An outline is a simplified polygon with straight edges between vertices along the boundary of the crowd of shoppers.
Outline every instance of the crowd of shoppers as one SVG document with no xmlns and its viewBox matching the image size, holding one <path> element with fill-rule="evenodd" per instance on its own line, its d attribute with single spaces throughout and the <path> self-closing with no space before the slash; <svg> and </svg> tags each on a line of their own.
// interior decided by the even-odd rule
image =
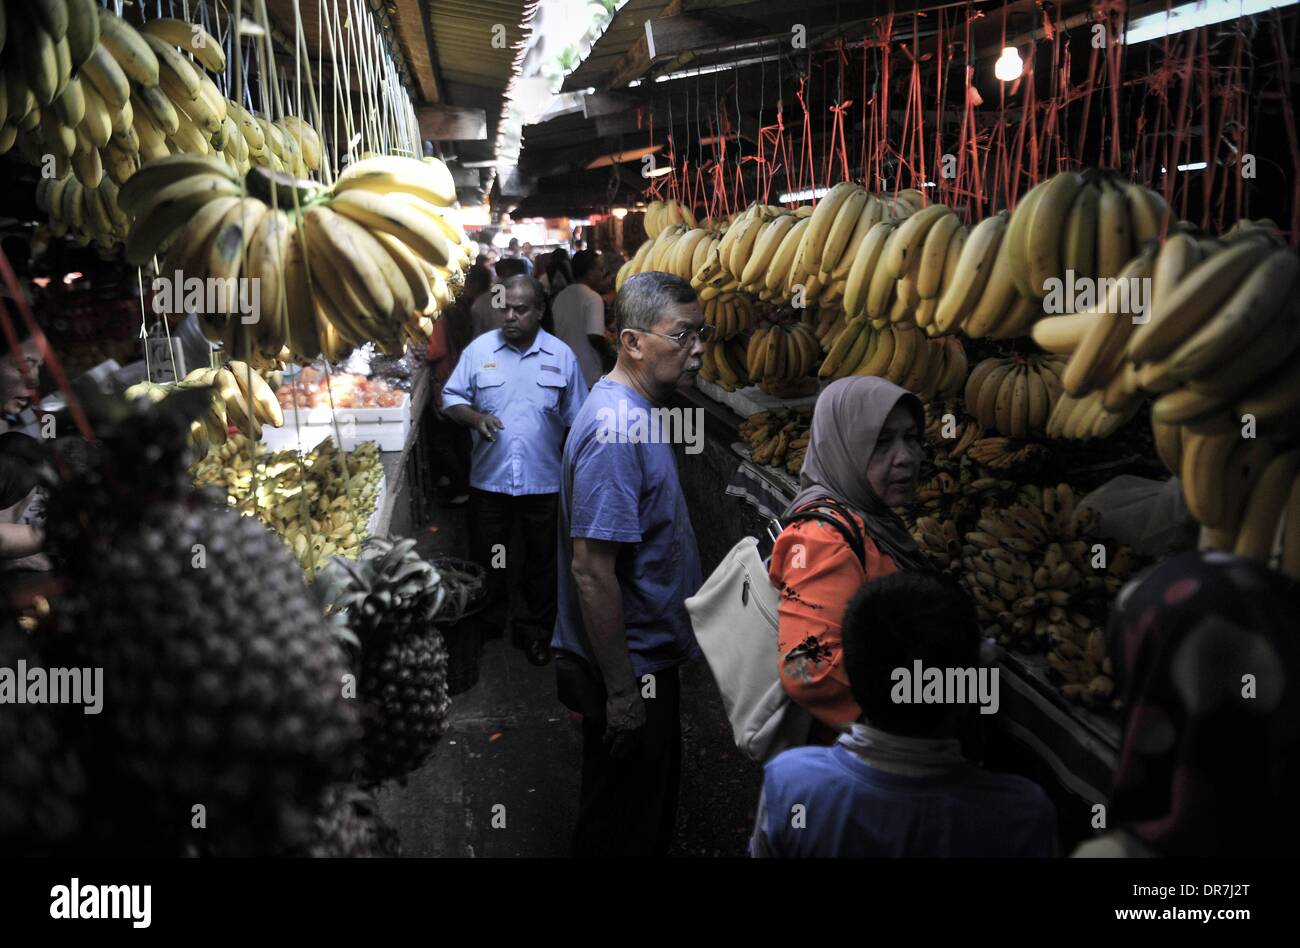
<svg viewBox="0 0 1300 948">
<path fill-rule="evenodd" d="M 516 643 L 535 665 L 554 661 L 559 699 L 582 721 L 581 791 L 572 849 L 578 855 L 653 856 L 669 852 L 682 764 L 680 667 L 701 656 L 684 602 L 703 584 L 699 554 L 671 445 L 629 435 L 634 418 L 664 405 L 675 388 L 698 371 L 710 332 L 689 283 L 656 271 L 629 278 L 613 304 L 613 343 L 605 327 L 610 275 L 597 253 L 553 253 L 543 267 L 513 243 L 492 274 L 481 258 L 431 348 L 443 419 L 473 436 L 465 481 L 473 495 L 472 548 L 494 583 L 491 599 L 505 609 L 507 578 L 517 572 L 522 603 L 510 622 Z M 959 585 L 934 570 L 894 511 L 912 502 L 923 458 L 923 408 L 917 396 L 881 378 L 855 377 L 832 383 L 819 396 L 796 497 L 787 509 L 767 567 L 779 604 L 773 661 L 783 691 L 813 721 L 806 743 L 767 760 L 750 850 L 754 856 L 1051 856 L 1060 854 L 1057 811 L 1042 788 L 1023 777 L 992 772 L 970 759 L 961 740 L 976 712 L 970 703 L 901 701 L 895 686 L 899 668 L 977 669 L 982 663 L 974 605 Z M 1286 797 L 1295 774 L 1300 647 L 1294 635 L 1300 587 L 1283 576 L 1228 554 L 1198 553 L 1172 559 L 1121 592 L 1107 636 L 1127 719 L 1114 789 L 1112 830 L 1082 845 L 1074 855 L 1270 855 L 1289 851 L 1298 834 Z M 523 565 L 502 558 L 516 523 L 526 537 Z M 1257 692 L 1243 700 L 1242 675 L 1252 675 Z M 813 507 L 826 516 L 798 518 Z"/>
</svg>

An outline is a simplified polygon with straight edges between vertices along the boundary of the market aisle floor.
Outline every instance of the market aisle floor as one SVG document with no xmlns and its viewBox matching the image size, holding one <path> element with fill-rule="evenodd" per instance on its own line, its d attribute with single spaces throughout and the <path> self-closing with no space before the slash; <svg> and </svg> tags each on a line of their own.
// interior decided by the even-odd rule
<svg viewBox="0 0 1300 948">
<path fill-rule="evenodd" d="M 553 667 L 534 668 L 503 639 L 492 639 L 484 646 L 479 683 L 452 699 L 451 726 L 428 763 L 409 777 L 406 786 L 388 785 L 379 796 L 384 816 L 400 832 L 403 852 L 408 857 L 453 856 L 567 857 L 579 786 L 580 735 L 556 697 Z M 762 772 L 736 752 L 716 689 L 703 663 L 683 669 L 683 779 L 673 856 L 742 856 L 751 830 Z M 422 530 L 418 536 L 421 553 L 466 555 L 464 509 L 439 508 L 434 531 Z"/>
</svg>

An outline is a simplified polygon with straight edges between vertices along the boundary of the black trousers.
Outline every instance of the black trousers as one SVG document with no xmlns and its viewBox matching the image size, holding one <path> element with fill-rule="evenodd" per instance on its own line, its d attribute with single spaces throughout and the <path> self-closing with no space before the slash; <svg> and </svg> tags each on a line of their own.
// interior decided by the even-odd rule
<svg viewBox="0 0 1300 948">
<path fill-rule="evenodd" d="M 453 497 L 469 493 L 470 462 L 472 443 L 469 429 L 440 414 L 435 413 L 429 420 L 433 423 L 435 433 L 432 462 L 435 475 L 443 475 L 449 479 L 448 494 Z"/>
<path fill-rule="evenodd" d="M 638 858 L 666 856 L 672 840 L 678 800 L 682 760 L 680 714 L 680 682 L 677 668 L 655 672 L 655 697 L 644 699 L 647 720 L 637 752 L 630 759 L 616 760 L 610 756 L 604 740 L 606 692 L 601 678 L 587 662 L 567 654 L 556 655 L 558 693 L 562 703 L 583 716 L 583 757 L 579 810 L 573 838 L 573 856 L 597 858 L 623 857 Z"/>
<path fill-rule="evenodd" d="M 509 610 L 511 578 L 520 586 L 522 603 L 513 623 L 516 644 L 551 640 L 556 617 L 557 575 L 557 494 L 511 495 L 474 489 L 471 496 L 470 523 L 471 558 L 486 568 L 488 612 L 484 620 L 503 622 Z M 520 525 L 523 538 L 522 560 L 518 550 L 512 558 L 506 554 L 516 522 Z"/>
</svg>

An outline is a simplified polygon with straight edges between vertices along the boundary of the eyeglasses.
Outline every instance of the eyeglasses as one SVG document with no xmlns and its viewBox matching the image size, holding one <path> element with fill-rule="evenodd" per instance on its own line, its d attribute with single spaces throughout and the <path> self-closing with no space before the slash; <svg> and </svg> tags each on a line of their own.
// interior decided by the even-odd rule
<svg viewBox="0 0 1300 948">
<path fill-rule="evenodd" d="M 713 341 L 716 336 L 716 326 L 706 324 L 696 329 L 688 329 L 672 334 L 666 334 L 650 330 L 638 330 L 672 340 L 680 347 L 685 347 L 691 344 L 697 336 L 703 342 Z"/>
</svg>

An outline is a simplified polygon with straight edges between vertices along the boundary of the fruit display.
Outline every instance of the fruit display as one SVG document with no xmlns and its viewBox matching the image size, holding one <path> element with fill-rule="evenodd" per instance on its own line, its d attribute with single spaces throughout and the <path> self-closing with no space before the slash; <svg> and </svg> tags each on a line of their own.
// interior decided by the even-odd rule
<svg viewBox="0 0 1300 948">
<path fill-rule="evenodd" d="M 319 407 L 334 408 L 375 408 L 400 406 L 407 394 L 391 386 L 382 378 L 364 376 L 354 373 L 331 371 L 327 374 L 309 366 L 303 368 L 294 382 L 280 385 L 274 394 L 283 410 L 308 410 Z"/>
<path fill-rule="evenodd" d="M 1062 387 L 1060 376 L 1065 364 L 1059 357 L 1014 355 L 1006 358 L 990 358 L 982 361 L 974 367 L 965 383 L 964 394 L 966 409 L 986 429 L 992 429 L 1007 437 L 1022 439 L 1045 436 L 1053 410 L 1060 399 Z"/>
<path fill-rule="evenodd" d="M 232 354 L 277 353 L 286 346 L 294 358 L 310 360 L 322 353 L 333 362 L 362 342 L 373 341 L 386 353 L 400 354 L 407 340 L 422 341 L 433 326 L 429 316 L 451 299 L 451 288 L 468 266 L 472 246 L 460 228 L 441 211 L 456 199 L 449 169 L 437 160 L 379 156 L 351 163 L 328 189 L 308 182 L 287 186 L 257 167 L 244 178 L 215 158 L 183 154 L 161 158 L 142 167 L 119 192 L 119 204 L 133 218 L 125 249 L 127 262 L 142 263 L 166 247 L 161 273 L 179 272 L 230 287 L 215 311 L 203 315 L 205 330 Z M 240 277 L 258 280 L 261 313 L 255 322 L 242 319 L 233 296 L 234 279 Z"/>
<path fill-rule="evenodd" d="M 225 445 L 228 440 L 228 428 L 233 426 L 242 433 L 250 433 L 254 440 L 260 439 L 263 425 L 281 427 L 284 423 L 284 417 L 274 392 L 262 376 L 245 363 L 233 360 L 220 367 L 193 370 L 182 381 L 171 383 L 140 382 L 127 389 L 125 398 L 147 397 L 153 401 L 159 401 L 179 391 L 211 387 L 210 409 L 191 424 L 191 436 L 200 453 L 206 453 L 211 445 Z"/>
<path fill-rule="evenodd" d="M 435 621 L 449 593 L 437 569 L 414 552 L 415 541 L 371 538 L 355 562 L 336 558 L 317 580 L 332 612 L 338 613 L 356 640 L 357 696 L 364 705 L 361 780 L 368 785 L 405 776 L 426 761 L 446 728 L 450 701 L 447 691 L 447 654 Z"/>
<path fill-rule="evenodd" d="M 785 469 L 787 473 L 797 477 L 802 465 L 808 442 L 813 409 L 812 405 L 786 411 L 764 411 L 749 416 L 740 426 L 739 433 L 749 449 L 753 462 Z"/>
<path fill-rule="evenodd" d="M 913 533 L 936 565 L 953 572 L 973 596 L 987 635 L 1019 651 L 1047 652 L 1047 660 L 1066 697 L 1094 707 L 1108 707 L 1114 686 L 1102 636 L 1110 600 L 1141 564 L 1129 548 L 1094 543 L 1088 537 L 1091 517 L 1076 514 L 1074 493 L 1067 484 L 1052 487 L 1021 487 L 1019 500 L 1006 506 L 989 505 L 980 510 L 973 529 L 962 531 L 955 518 L 919 517 Z"/>
<path fill-rule="evenodd" d="M 65 588 L 32 638 L 47 666 L 103 669 L 104 713 L 70 715 L 77 722 L 63 733 L 78 746 L 88 800 L 77 852 L 122 856 L 265 856 L 300 841 L 327 785 L 349 780 L 355 768 L 361 729 L 356 707 L 340 689 L 348 663 L 286 544 L 258 522 L 211 503 L 206 492 L 196 491 L 186 470 L 191 416 L 204 408 L 205 393 L 190 390 L 160 401 L 83 400 L 97 437 L 86 458 L 64 481 L 51 485 L 47 525 L 51 545 L 62 559 Z M 0 784 L 11 779 L 6 765 Z"/>
<path fill-rule="evenodd" d="M 242 514 L 256 517 L 283 538 L 307 573 L 312 576 L 332 556 L 358 557 L 368 524 L 377 504 L 383 476 L 378 447 L 370 441 L 343 456 L 330 438 L 300 456 L 296 451 L 286 450 L 258 455 L 255 471 L 248 442 L 243 435 L 232 435 L 229 441 L 192 466 L 195 484 L 223 490 L 228 504 Z"/>
</svg>

